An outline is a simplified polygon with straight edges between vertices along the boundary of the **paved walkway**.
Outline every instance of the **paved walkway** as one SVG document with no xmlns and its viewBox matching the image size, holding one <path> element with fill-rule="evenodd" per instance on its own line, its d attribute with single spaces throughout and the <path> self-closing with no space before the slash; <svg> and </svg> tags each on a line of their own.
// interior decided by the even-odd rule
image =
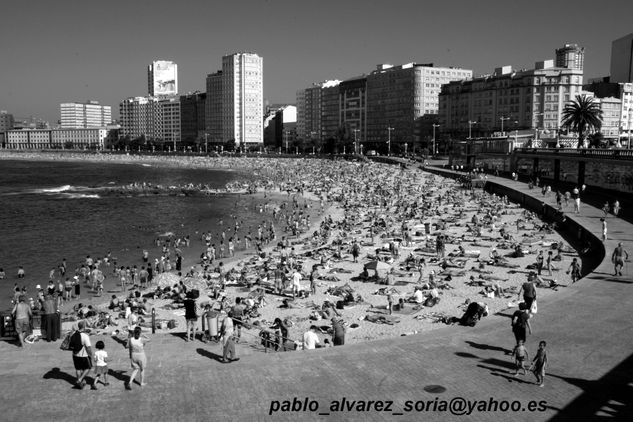
<svg viewBox="0 0 633 422">
<path fill-rule="evenodd" d="M 123 389 L 123 379 L 130 372 L 125 349 L 111 339 L 107 340 L 108 350 L 114 359 L 109 368 L 117 371 L 109 386 L 96 391 L 72 389 L 73 371 L 70 353 L 58 350 L 59 344 L 37 343 L 23 351 L 9 343 L 0 343 L 0 399 L 2 403 L 2 420 L 20 421 L 47 420 L 167 421 L 208 420 L 465 420 L 442 410 L 443 402 L 459 398 L 489 403 L 494 399 L 504 409 L 503 400 L 520 402 L 518 412 L 473 410 L 468 420 L 481 421 L 496 420 L 507 421 L 633 419 L 633 327 L 630 320 L 633 303 L 633 275 L 628 267 L 624 277 L 614 277 L 609 257 L 618 240 L 633 246 L 633 225 L 609 217 L 609 228 L 612 239 L 606 242 L 607 259 L 590 275 L 539 304 L 539 313 L 532 321 L 533 335 L 528 338 L 527 347 L 533 355 L 539 340 L 548 340 L 549 367 L 544 389 L 534 385 L 532 376 L 514 379 L 511 359 L 505 354 L 514 344 L 508 315 L 486 317 L 476 327 L 444 326 L 423 334 L 306 352 L 265 354 L 241 346 L 239 363 L 225 364 L 218 362 L 219 346 L 200 343 L 184 343 L 180 337 L 157 333 L 148 347 L 149 365 L 146 387 L 135 386 L 132 392 Z M 581 216 L 569 216 L 594 233 L 600 234 L 599 209 L 583 207 Z M 358 408 L 360 400 L 394 401 L 389 410 L 364 412 Z M 294 400 L 296 412 L 269 413 L 272 401 Z M 541 195 L 521 183 L 500 179 L 494 181 L 521 191 L 526 195 Z M 344 398 L 354 411 L 330 409 L 332 402 Z M 529 400 L 540 402 L 543 411 L 529 412 Z M 425 411 L 405 411 L 408 400 L 411 407 L 424 407 Z M 313 411 L 302 409 L 307 400 L 311 404 Z"/>
</svg>

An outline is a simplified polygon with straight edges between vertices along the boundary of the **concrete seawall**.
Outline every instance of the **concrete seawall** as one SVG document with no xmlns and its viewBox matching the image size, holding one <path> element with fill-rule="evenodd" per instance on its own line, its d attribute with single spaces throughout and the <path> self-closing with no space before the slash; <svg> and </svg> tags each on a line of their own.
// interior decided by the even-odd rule
<svg viewBox="0 0 633 422">
<path fill-rule="evenodd" d="M 510 201 L 518 204 L 528 210 L 536 213 L 544 220 L 551 223 L 556 223 L 556 229 L 572 247 L 580 251 L 584 251 L 580 255 L 582 262 L 583 276 L 592 272 L 601 264 L 605 256 L 605 248 L 600 238 L 594 233 L 590 231 L 574 218 L 573 214 L 564 214 L 560 212 L 553 206 L 540 199 L 541 194 L 536 190 L 532 190 L 527 193 L 509 186 L 497 182 L 495 177 L 488 176 L 483 189 L 498 196 L 507 196 Z M 464 176 L 465 173 L 434 167 L 425 167 L 424 170 L 437 175 L 454 179 Z"/>
</svg>

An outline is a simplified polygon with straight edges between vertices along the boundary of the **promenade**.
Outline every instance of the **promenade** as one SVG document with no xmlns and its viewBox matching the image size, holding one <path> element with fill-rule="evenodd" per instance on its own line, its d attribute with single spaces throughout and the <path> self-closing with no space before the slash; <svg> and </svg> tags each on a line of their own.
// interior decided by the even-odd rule
<svg viewBox="0 0 633 422">
<path fill-rule="evenodd" d="M 53 420 L 161 421 L 218 420 L 465 420 L 441 409 L 440 403 L 458 398 L 485 402 L 520 401 L 520 411 L 472 411 L 467 420 L 479 421 L 604 420 L 633 420 L 633 324 L 629 321 L 633 302 L 633 271 L 626 266 L 622 277 L 614 276 L 610 256 L 618 242 L 623 242 L 626 250 L 633 245 L 633 225 L 609 216 L 609 239 L 604 245 L 605 257 L 593 272 L 578 282 L 539 302 L 539 312 L 531 321 L 533 332 L 526 342 L 532 358 L 540 340 L 546 340 L 549 363 L 544 388 L 536 386 L 532 375 L 514 378 L 514 363 L 507 354 L 514 345 L 509 318 L 514 309 L 483 319 L 476 327 L 446 326 L 422 334 L 304 352 L 265 354 L 241 345 L 238 350 L 239 362 L 224 364 L 219 362 L 220 345 L 199 343 L 184 343 L 181 337 L 168 334 L 155 334 L 147 348 L 149 360 L 146 387 L 135 386 L 127 392 L 122 385 L 130 371 L 126 350 L 112 339 L 106 338 L 107 350 L 112 357 L 110 386 L 94 391 L 72 389 L 74 374 L 70 352 L 59 351 L 59 343 L 37 343 L 24 350 L 5 342 L 0 343 L 0 399 L 2 403 L 2 421 Z M 567 218 L 600 237 L 602 211 L 585 205 L 579 215 L 568 214 Z M 554 204 L 553 195 L 544 199 L 538 190 L 528 190 L 527 184 L 489 176 L 489 181 L 539 201 Z M 319 409 L 271 413 L 271 402 L 288 400 L 303 403 L 307 400 L 317 402 Z M 359 411 L 358 401 L 394 401 L 390 409 Z M 331 411 L 331 402 L 343 400 L 354 403 L 351 410 Z M 424 411 L 405 411 L 408 400 L 414 408 L 417 401 L 423 401 Z M 528 411 L 529 401 L 537 402 L 542 411 Z M 601 251 L 595 250 L 596 259 L 601 257 Z"/>
</svg>

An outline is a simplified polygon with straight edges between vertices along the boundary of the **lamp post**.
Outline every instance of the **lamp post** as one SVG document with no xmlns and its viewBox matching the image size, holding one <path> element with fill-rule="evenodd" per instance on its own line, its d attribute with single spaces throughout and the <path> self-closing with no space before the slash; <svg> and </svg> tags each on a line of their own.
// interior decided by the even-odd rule
<svg viewBox="0 0 633 422">
<path fill-rule="evenodd" d="M 503 137 L 504 129 L 503 131 L 504 125 L 504 120 L 508 120 L 511 118 L 507 117 L 500 117 L 501 123 L 501 132 Z"/>
<path fill-rule="evenodd" d="M 538 120 L 537 122 L 535 130 L 536 130 L 535 141 L 535 145 L 539 138 L 539 127 L 542 126 L 544 127 L 544 113 L 540 112 L 534 114 L 537 119 L 540 120 L 541 124 L 539 126 Z M 539 115 L 541 118 L 542 119 L 538 119 Z"/>
<path fill-rule="evenodd" d="M 208 154 L 208 133 L 205 133 L 205 154 Z"/>
<path fill-rule="evenodd" d="M 432 124 L 433 132 L 432 148 L 433 148 L 432 152 L 432 156 L 434 156 L 436 152 L 436 140 L 435 129 L 441 126 L 438 124 Z"/>
<path fill-rule="evenodd" d="M 472 125 L 476 124 L 478 122 L 474 121 L 470 121 L 469 119 L 468 123 L 469 127 L 469 137 L 467 138 L 471 139 L 472 137 Z"/>
<path fill-rule="evenodd" d="M 310 133 L 310 137 L 311 141 L 313 144 L 312 148 L 313 150 L 313 156 L 314 154 L 314 135 L 318 133 L 315 131 L 311 131 Z M 304 152 L 305 154 L 305 149 Z"/>
<path fill-rule="evenodd" d="M 633 115 L 631 112 L 633 109 L 629 108 L 629 122 L 627 126 L 628 131 L 628 139 L 626 143 L 626 147 L 629 149 L 631 149 L 631 116 L 633 116 Z"/>
<path fill-rule="evenodd" d="M 388 142 L 387 140 L 388 146 L 388 156 L 390 156 L 391 137 L 391 131 L 395 130 L 394 129 L 393 127 L 387 127 L 388 135 Z"/>
<path fill-rule="evenodd" d="M 469 154 L 473 154 L 473 150 L 474 150 L 472 143 L 472 142 L 467 142 L 467 164 L 469 164 Z M 472 125 L 476 124 L 478 122 L 469 120 L 468 122 L 469 128 L 469 136 L 467 140 L 472 141 Z M 473 162 L 475 161 L 473 156 Z"/>
<path fill-rule="evenodd" d="M 355 152 L 357 155 L 358 151 L 358 144 L 357 135 L 360 131 L 360 129 L 353 129 L 354 134 L 354 138 Z"/>
</svg>

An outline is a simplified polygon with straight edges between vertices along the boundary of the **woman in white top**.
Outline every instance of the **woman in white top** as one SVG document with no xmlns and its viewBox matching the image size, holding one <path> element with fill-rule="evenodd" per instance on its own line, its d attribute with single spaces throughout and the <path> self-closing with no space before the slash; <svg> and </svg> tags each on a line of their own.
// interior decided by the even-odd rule
<svg viewBox="0 0 633 422">
<path fill-rule="evenodd" d="M 131 384 L 134 380 L 138 372 L 140 372 L 140 385 L 145 387 L 144 376 L 147 360 L 144 350 L 144 345 L 150 340 L 141 335 L 141 327 L 137 326 L 134 330 L 134 336 L 128 339 L 128 346 L 132 370 L 129 381 L 125 385 L 126 390 L 131 390 Z"/>
</svg>

